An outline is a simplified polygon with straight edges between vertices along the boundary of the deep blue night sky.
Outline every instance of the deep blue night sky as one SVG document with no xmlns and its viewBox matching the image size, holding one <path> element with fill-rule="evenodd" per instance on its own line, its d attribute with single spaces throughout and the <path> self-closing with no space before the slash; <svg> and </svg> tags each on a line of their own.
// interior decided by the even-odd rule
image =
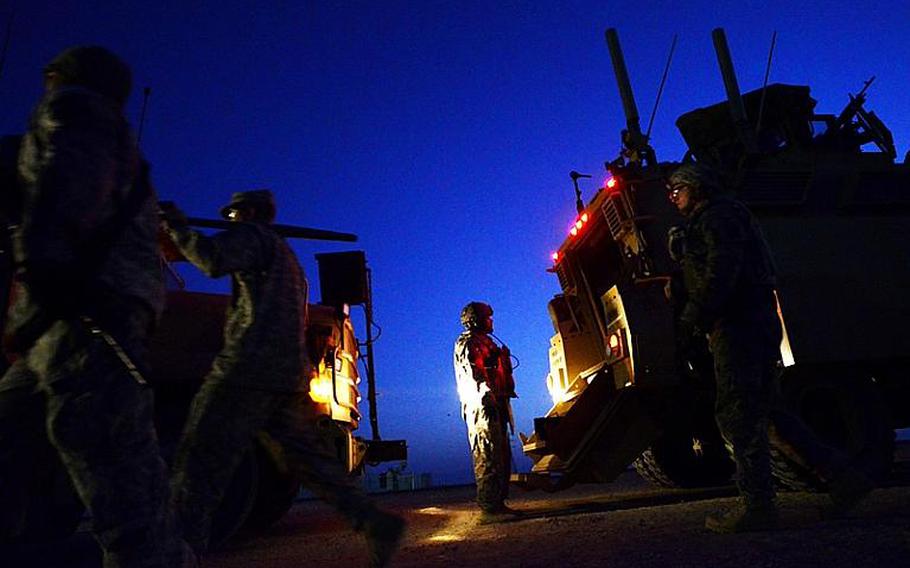
<svg viewBox="0 0 910 568">
<path fill-rule="evenodd" d="M 723 100 L 724 92 L 710 38 L 711 28 L 725 27 L 742 91 L 760 87 L 772 31 L 779 32 L 770 81 L 811 85 L 820 112 L 838 113 L 866 78 L 876 74 L 867 105 L 891 127 L 901 158 L 910 144 L 908 81 L 910 68 L 910 2 L 801 1 L 481 2 L 467 1 L 290 2 L 85 0 L 2 0 L 2 26 L 15 9 L 13 33 L 0 86 L 0 133 L 21 132 L 41 89 L 41 68 L 55 53 L 73 44 L 96 43 L 111 47 L 133 65 L 136 87 L 128 111 L 137 123 L 143 85 L 153 88 L 142 144 L 161 198 L 176 200 L 189 214 L 213 217 L 232 191 L 269 186 L 279 199 L 279 221 L 357 233 L 373 272 L 375 315 L 384 332 L 376 346 L 381 430 L 385 438 L 407 437 L 414 471 L 429 471 L 442 483 L 471 479 L 467 444 L 455 389 L 451 359 L 460 308 L 471 299 L 492 303 L 498 332 L 521 360 L 515 408 L 519 429 L 529 433 L 532 418 L 546 412 L 550 402 L 544 384 L 550 326 L 545 304 L 558 289 L 555 277 L 544 272 L 575 213 L 569 170 L 590 172 L 603 181 L 603 161 L 615 158 L 624 119 L 603 36 L 606 27 L 617 27 L 645 128 L 673 34 L 680 38 L 652 136 L 659 160 L 680 159 L 685 149 L 673 123 L 681 112 Z M 315 285 L 314 253 L 348 249 L 344 245 L 299 241 L 294 245 Z M 200 278 L 190 279 L 194 286 L 214 286 Z"/>
</svg>

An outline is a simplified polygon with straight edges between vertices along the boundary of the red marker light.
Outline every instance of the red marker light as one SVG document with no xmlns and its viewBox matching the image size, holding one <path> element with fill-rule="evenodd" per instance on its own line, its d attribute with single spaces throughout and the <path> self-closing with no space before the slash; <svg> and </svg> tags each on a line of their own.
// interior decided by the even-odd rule
<svg viewBox="0 0 910 568">
<path fill-rule="evenodd" d="M 617 185 L 617 181 L 615 177 L 610 177 L 606 182 L 606 187 L 610 189 L 612 189 Z"/>
<path fill-rule="evenodd" d="M 582 223 L 586 223 L 588 221 L 589 217 L 587 213 L 583 213 L 581 217 L 581 221 Z"/>
<path fill-rule="evenodd" d="M 575 228 L 580 230 L 582 228 L 583 224 L 581 220 L 577 220 L 575 223 Z"/>
<path fill-rule="evenodd" d="M 558 262 L 559 258 L 559 253 L 558 251 L 552 253 L 551 257 L 554 262 Z"/>
<path fill-rule="evenodd" d="M 578 229 L 574 226 L 570 229 L 570 233 L 572 236 L 576 236 L 578 233 Z"/>
</svg>

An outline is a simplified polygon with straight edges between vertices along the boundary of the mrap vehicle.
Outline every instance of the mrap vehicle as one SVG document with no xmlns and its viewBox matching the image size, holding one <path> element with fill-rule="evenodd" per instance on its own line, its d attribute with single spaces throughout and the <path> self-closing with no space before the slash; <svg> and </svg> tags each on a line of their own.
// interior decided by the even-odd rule
<svg viewBox="0 0 910 568">
<path fill-rule="evenodd" d="M 334 445 L 339 460 L 353 477 L 361 475 L 366 465 L 407 459 L 407 449 L 405 440 L 384 440 L 380 437 L 376 401 L 371 274 L 362 250 L 316 254 L 321 297 L 319 303 L 309 302 L 307 308 L 306 343 L 310 358 L 319 373 L 308 382 L 309 397 L 302 411 Z M 229 295 L 189 291 L 175 271 L 169 270 L 169 288 L 165 310 L 151 344 L 152 383 L 155 387 L 157 424 L 165 456 L 172 454 L 193 396 L 222 345 L 224 316 L 231 299 Z M 251 442 L 251 449 L 237 470 L 216 517 L 214 542 L 222 541 L 242 526 L 257 528 L 272 524 L 288 511 L 300 490 L 301 480 L 293 475 L 269 448 L 272 443 L 264 432 Z M 356 235 L 295 226 L 275 225 L 275 230 L 285 237 L 337 241 L 356 241 Z M 363 417 L 360 407 L 364 393 L 368 402 L 371 437 L 367 439 L 356 435 Z M 363 308 L 363 342 L 358 339 L 351 310 L 355 305 Z M 163 237 L 163 256 L 170 262 L 181 262 L 183 258 Z M 190 218 L 191 225 L 213 228 L 226 228 L 229 222 Z M 362 391 L 361 376 L 366 376 L 366 393 Z"/>
<path fill-rule="evenodd" d="M 905 329 L 910 317 L 908 242 L 910 231 L 910 163 L 898 163 L 891 133 L 877 116 L 864 108 L 866 84 L 840 114 L 816 114 L 808 86 L 773 84 L 741 95 L 723 30 L 716 29 L 714 42 L 728 100 L 682 114 L 676 123 L 689 148 L 684 159 L 714 166 L 727 186 L 757 215 L 776 261 L 778 310 L 784 332 L 779 365 L 783 401 L 827 444 L 845 451 L 856 465 L 878 480 L 887 475 L 893 458 L 895 429 L 910 427 L 910 336 Z M 676 353 L 674 309 L 664 291 L 677 267 L 667 251 L 668 229 L 686 223 L 668 198 L 666 180 L 680 163 L 658 161 L 639 120 L 617 34 L 611 28 L 606 35 L 627 121 L 620 158 L 606 163 L 608 179 L 587 204 L 578 197 L 578 215 L 568 237 L 554 254 L 552 268 L 562 289 L 548 305 L 555 333 L 550 342 L 547 384 L 554 406 L 534 423 L 534 433 L 522 437 L 524 453 L 534 462 L 530 473 L 513 476 L 513 482 L 552 491 L 580 483 L 610 482 L 632 464 L 648 480 L 670 487 L 696 487 L 729 483 L 735 468 L 714 421 L 713 365 L 706 342 L 695 356 Z M 784 488 L 825 490 L 825 482 L 772 434 L 773 472 Z"/>
</svg>

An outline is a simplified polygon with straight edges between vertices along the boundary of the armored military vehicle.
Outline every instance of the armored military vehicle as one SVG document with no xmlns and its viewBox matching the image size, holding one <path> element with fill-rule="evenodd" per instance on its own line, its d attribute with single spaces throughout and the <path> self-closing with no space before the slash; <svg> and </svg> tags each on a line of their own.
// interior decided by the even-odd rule
<svg viewBox="0 0 910 568">
<path fill-rule="evenodd" d="M 311 359 L 318 368 L 318 376 L 309 381 L 309 404 L 303 411 L 336 446 L 338 458 L 352 475 L 360 475 L 367 464 L 407 459 L 406 443 L 402 440 L 382 440 L 379 433 L 376 399 L 372 332 L 373 326 L 370 274 L 363 251 L 316 254 L 322 300 L 308 304 L 307 345 Z M 165 455 L 172 453 L 179 436 L 191 400 L 222 344 L 224 315 L 230 296 L 187 290 L 177 273 L 171 270 L 165 311 L 150 348 L 158 416 L 157 424 Z M 301 480 L 294 477 L 269 449 L 270 441 L 263 432 L 252 442 L 250 451 L 238 470 L 217 517 L 217 533 L 221 541 L 243 525 L 255 528 L 271 524 L 285 514 L 299 493 Z M 275 230 L 287 237 L 341 241 L 356 241 L 355 235 L 307 228 L 277 225 Z M 366 439 L 355 434 L 363 417 L 361 409 L 361 376 L 366 377 L 371 437 Z M 363 342 L 358 341 L 351 310 L 355 306 L 363 307 Z M 185 260 L 165 240 L 163 250 L 168 263 Z M 226 222 L 202 219 L 189 219 L 193 225 L 224 229 Z"/>
<path fill-rule="evenodd" d="M 728 187 L 757 214 L 776 259 L 778 310 L 785 332 L 781 347 L 781 382 L 783 398 L 823 441 L 846 452 L 866 472 L 879 479 L 887 475 L 892 459 L 895 429 L 910 426 L 910 381 L 907 376 L 910 336 L 904 331 L 910 312 L 907 236 L 910 232 L 910 162 L 898 163 L 891 134 L 875 113 L 865 109 L 865 86 L 839 114 L 816 114 L 808 86 L 773 84 L 741 95 L 723 30 L 714 30 L 714 41 L 728 100 L 685 113 L 675 122 L 689 147 L 682 161 L 693 160 L 717 167 Z M 607 30 L 607 39 L 627 121 L 621 156 L 606 163 L 607 181 L 587 203 L 579 199 L 578 215 L 567 238 L 553 255 L 551 271 L 558 277 L 561 290 L 548 304 L 555 333 L 550 342 L 548 386 L 554 405 L 545 416 L 535 419 L 533 434 L 523 437 L 523 450 L 533 461 L 532 471 L 513 481 L 554 491 L 580 482 L 609 482 L 632 464 L 646 478 L 664 486 L 691 487 L 728 483 L 735 469 L 713 419 L 713 369 L 706 343 L 695 355 L 676 353 L 674 310 L 664 291 L 677 267 L 666 250 L 668 229 L 685 223 L 668 198 L 665 180 L 680 163 L 659 161 L 641 128 L 616 30 Z M 824 490 L 824 482 L 799 459 L 799 455 L 777 440 L 773 447 L 775 476 L 782 487 Z"/>
</svg>

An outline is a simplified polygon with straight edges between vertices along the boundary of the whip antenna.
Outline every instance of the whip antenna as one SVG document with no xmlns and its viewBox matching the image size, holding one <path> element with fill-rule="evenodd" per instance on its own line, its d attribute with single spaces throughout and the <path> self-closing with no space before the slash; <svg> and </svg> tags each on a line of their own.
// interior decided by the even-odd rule
<svg viewBox="0 0 910 568">
<path fill-rule="evenodd" d="M 146 86 L 143 90 L 143 103 L 141 109 L 140 117 L 137 136 L 137 148 L 141 146 L 142 135 L 143 133 L 147 109 L 151 91 L 150 87 Z"/>
<path fill-rule="evenodd" d="M 757 121 L 755 129 L 756 133 L 760 132 L 767 91 L 766 89 L 769 77 L 776 40 L 777 31 L 774 31 L 772 36 L 763 84 L 762 91 Z"/>
<path fill-rule="evenodd" d="M 662 96 L 662 94 L 668 74 L 676 46 L 678 35 L 674 34 L 667 60 L 653 109 L 649 121 L 645 137 L 650 139 L 650 136 L 657 109 Z"/>
</svg>

